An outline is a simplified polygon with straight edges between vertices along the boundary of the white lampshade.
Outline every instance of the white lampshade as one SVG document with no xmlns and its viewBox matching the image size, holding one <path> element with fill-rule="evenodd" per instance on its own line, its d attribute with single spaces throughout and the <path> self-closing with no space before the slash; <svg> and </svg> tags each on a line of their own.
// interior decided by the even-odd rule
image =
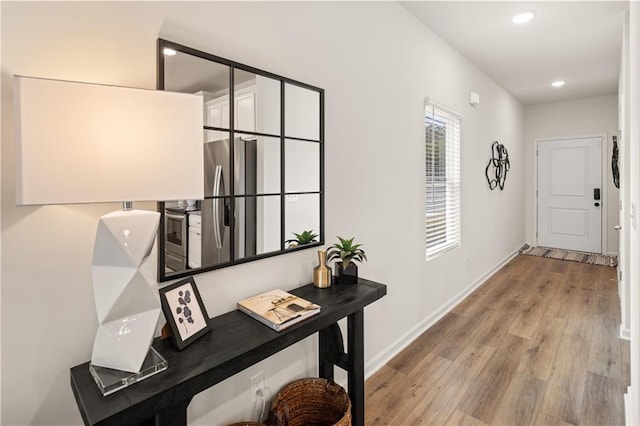
<svg viewBox="0 0 640 426">
<path fill-rule="evenodd" d="M 16 76 L 15 80 L 17 163 L 17 205 L 32 205 L 163 200 L 202 199 L 204 194 L 203 161 L 203 145 L 192 141 L 202 141 L 203 117 L 201 96 L 189 94 Z"/>
</svg>

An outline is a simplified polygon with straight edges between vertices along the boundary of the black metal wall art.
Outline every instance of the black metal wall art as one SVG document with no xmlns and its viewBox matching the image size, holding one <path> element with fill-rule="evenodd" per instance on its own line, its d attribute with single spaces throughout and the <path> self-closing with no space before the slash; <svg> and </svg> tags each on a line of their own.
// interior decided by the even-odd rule
<svg viewBox="0 0 640 426">
<path fill-rule="evenodd" d="M 617 136 L 613 136 L 613 141 L 612 164 L 612 172 L 614 185 L 619 189 L 620 188 L 619 165 L 619 152 L 617 142 Z"/>
<path fill-rule="evenodd" d="M 498 187 L 503 191 L 505 183 L 508 170 L 509 172 L 510 166 L 509 157 L 507 149 L 496 140 L 491 147 L 492 153 L 492 157 L 489 161 L 485 170 L 486 177 L 491 191 Z"/>
</svg>

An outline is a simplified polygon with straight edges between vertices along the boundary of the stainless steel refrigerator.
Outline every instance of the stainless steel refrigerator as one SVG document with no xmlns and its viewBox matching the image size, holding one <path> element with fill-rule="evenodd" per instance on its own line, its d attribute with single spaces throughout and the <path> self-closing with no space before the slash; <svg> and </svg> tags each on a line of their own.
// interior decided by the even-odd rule
<svg viewBox="0 0 640 426">
<path fill-rule="evenodd" d="M 208 266 L 231 261 L 231 225 L 234 219 L 231 215 L 231 205 L 232 201 L 230 183 L 230 139 L 226 139 L 204 143 L 204 154 L 205 198 L 201 204 L 202 226 L 202 266 Z M 256 199 L 252 196 L 235 198 L 234 255 L 235 259 L 256 254 Z M 254 195 L 256 188 L 256 141 L 236 138 L 234 172 L 235 195 Z"/>
</svg>

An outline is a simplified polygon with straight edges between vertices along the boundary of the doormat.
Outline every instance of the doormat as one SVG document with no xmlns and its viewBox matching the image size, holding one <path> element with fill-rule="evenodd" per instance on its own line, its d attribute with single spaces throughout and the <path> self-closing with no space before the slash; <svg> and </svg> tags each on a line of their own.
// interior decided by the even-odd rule
<svg viewBox="0 0 640 426">
<path fill-rule="evenodd" d="M 598 265 L 615 267 L 618 263 L 617 256 L 611 256 L 573 251 L 542 247 L 531 247 L 526 245 L 520 250 L 520 254 L 542 257 Z"/>
</svg>

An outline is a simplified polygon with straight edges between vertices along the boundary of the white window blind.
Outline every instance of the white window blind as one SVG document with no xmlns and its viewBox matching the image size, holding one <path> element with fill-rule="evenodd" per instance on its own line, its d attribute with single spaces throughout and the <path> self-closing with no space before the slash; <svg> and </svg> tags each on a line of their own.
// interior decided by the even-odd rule
<svg viewBox="0 0 640 426">
<path fill-rule="evenodd" d="M 460 246 L 461 242 L 460 179 L 460 148 L 461 116 L 453 111 L 439 105 L 432 101 L 427 100 L 425 104 L 426 195 L 426 259 L 429 260 L 445 252 Z"/>
</svg>

